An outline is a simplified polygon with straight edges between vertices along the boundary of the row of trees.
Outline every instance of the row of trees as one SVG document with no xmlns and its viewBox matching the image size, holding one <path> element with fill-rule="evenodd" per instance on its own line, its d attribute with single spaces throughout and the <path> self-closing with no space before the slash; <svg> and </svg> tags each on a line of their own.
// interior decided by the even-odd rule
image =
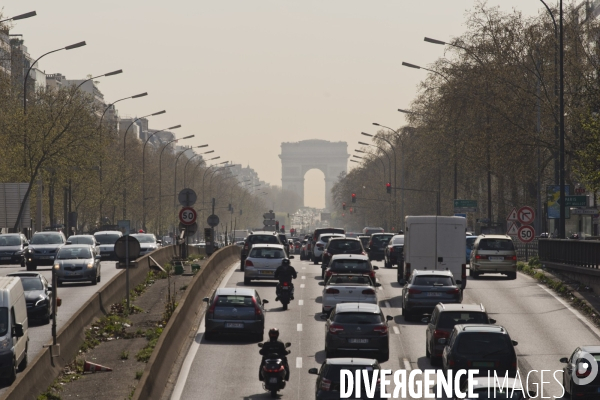
<svg viewBox="0 0 600 400">
<path fill-rule="evenodd" d="M 409 110 L 409 124 L 395 131 L 383 129 L 374 137 L 374 144 L 387 151 L 392 162 L 380 151 L 370 152 L 362 164 L 340 180 L 333 192 L 338 207 L 354 193 L 376 200 L 362 202 L 353 215 L 345 214 L 356 226 L 365 222 L 398 229 L 401 225 L 401 198 L 404 197 L 404 215 L 434 214 L 436 210 L 436 192 L 440 193 L 442 215 L 453 215 L 453 199 L 473 199 L 479 202 L 479 218 L 500 224 L 513 207 L 536 204 L 538 197 L 544 199 L 547 185 L 558 184 L 558 151 L 557 38 L 553 21 L 547 12 L 527 19 L 518 11 L 507 13 L 480 3 L 468 14 L 465 33 L 446 44 L 444 57 L 427 66 L 429 72 Z M 579 9 L 571 7 L 565 11 L 565 63 L 564 72 L 565 92 L 566 182 L 572 187 L 582 185 L 595 196 L 600 187 L 600 103 L 600 21 L 593 19 L 583 20 Z M 393 156 L 385 139 L 397 148 L 397 176 L 404 178 L 403 188 L 426 190 L 430 192 L 395 189 L 397 194 L 386 195 L 385 184 L 389 179 L 383 173 L 383 168 L 394 168 Z M 401 186 L 399 177 L 395 187 Z"/>
</svg>

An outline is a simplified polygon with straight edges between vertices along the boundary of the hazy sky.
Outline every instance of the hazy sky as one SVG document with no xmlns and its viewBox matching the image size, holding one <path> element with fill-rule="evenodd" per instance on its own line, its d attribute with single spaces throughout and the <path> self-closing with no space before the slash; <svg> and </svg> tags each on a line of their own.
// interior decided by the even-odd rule
<svg viewBox="0 0 600 400">
<path fill-rule="evenodd" d="M 280 143 L 316 138 L 334 141 L 347 141 L 350 154 L 356 148 L 361 131 L 375 133 L 372 121 L 397 128 L 404 123 L 404 116 L 395 110 L 409 105 L 425 72 L 400 66 L 402 61 L 426 65 L 443 56 L 444 47 L 423 42 L 424 36 L 447 40 L 464 32 L 464 12 L 476 3 L 472 0 L 200 0 L 192 1 L 120 0 L 92 1 L 84 0 L 3 0 L 3 15 L 10 16 L 36 10 L 38 16 L 18 22 L 11 32 L 24 34 L 25 43 L 34 58 L 50 50 L 85 40 L 87 47 L 49 55 L 40 62 L 41 69 L 48 73 L 60 72 L 72 80 L 123 68 L 124 74 L 102 79 L 99 85 L 107 102 L 146 91 L 150 94 L 145 98 L 123 101 L 117 105 L 121 116 L 139 116 L 166 109 L 168 113 L 150 120 L 150 127 L 160 129 L 182 123 L 178 137 L 195 133 L 196 138 L 186 141 L 189 145 L 209 144 L 222 159 L 253 166 L 262 180 L 281 185 Z M 324 207 L 323 173 L 312 170 L 306 174 L 306 203 L 312 206 Z M 498 5 L 504 10 L 517 9 L 532 16 L 542 10 L 540 0 L 489 0 L 488 5 Z"/>
</svg>

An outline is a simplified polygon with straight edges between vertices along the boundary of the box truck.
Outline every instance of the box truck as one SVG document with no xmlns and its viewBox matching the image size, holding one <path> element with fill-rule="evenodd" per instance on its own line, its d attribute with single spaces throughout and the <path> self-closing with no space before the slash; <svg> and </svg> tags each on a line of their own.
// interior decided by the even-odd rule
<svg viewBox="0 0 600 400">
<path fill-rule="evenodd" d="M 455 280 L 460 281 L 463 290 L 466 286 L 466 267 L 464 254 L 466 246 L 466 219 L 462 217 L 438 216 L 407 216 L 405 220 L 404 253 L 404 268 L 398 268 L 398 283 L 405 284 L 413 270 L 447 270 L 452 272 Z"/>
</svg>

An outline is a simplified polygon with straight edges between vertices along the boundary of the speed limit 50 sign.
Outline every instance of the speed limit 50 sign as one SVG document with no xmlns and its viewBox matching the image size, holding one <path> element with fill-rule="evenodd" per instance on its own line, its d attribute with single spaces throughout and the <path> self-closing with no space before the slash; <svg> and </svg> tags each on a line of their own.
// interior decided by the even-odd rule
<svg viewBox="0 0 600 400">
<path fill-rule="evenodd" d="M 185 207 L 180 210 L 179 217 L 181 223 L 185 225 L 191 225 L 195 223 L 197 218 L 197 213 L 195 209 L 191 207 Z"/>
<path fill-rule="evenodd" d="M 519 240 L 524 243 L 528 243 L 534 240 L 535 236 L 535 231 L 533 227 L 529 225 L 524 225 L 519 228 L 517 235 Z"/>
</svg>

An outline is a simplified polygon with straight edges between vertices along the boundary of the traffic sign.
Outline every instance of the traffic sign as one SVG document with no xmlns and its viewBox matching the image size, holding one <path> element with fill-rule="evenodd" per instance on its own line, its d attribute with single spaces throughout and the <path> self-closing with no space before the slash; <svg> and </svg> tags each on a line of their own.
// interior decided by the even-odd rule
<svg viewBox="0 0 600 400">
<path fill-rule="evenodd" d="M 599 213 L 598 209 L 590 208 L 586 209 L 575 209 L 571 210 L 571 213 L 577 215 L 590 215 L 595 216 L 599 215 Z"/>
<path fill-rule="evenodd" d="M 181 230 L 185 230 L 185 234 L 184 237 L 188 237 L 193 235 L 197 232 L 198 226 L 197 222 L 192 223 L 194 224 L 189 225 L 185 225 L 181 223 L 179 225 L 179 229 Z"/>
<path fill-rule="evenodd" d="M 455 199 L 454 202 L 454 208 L 477 208 L 477 200 L 459 200 Z"/>
<path fill-rule="evenodd" d="M 275 222 L 276 221 L 272 220 L 265 219 L 263 222 L 264 226 L 275 226 Z"/>
<path fill-rule="evenodd" d="M 587 196 L 583 195 L 585 196 L 565 196 L 565 206 L 567 207 L 571 206 L 572 207 L 583 207 L 587 206 Z M 558 203 L 560 203 L 560 200 L 558 200 Z"/>
<path fill-rule="evenodd" d="M 534 228 L 530 225 L 524 225 L 519 228 L 518 233 L 517 235 L 520 241 L 524 243 L 528 243 L 534 240 L 535 236 L 535 232 Z"/>
<path fill-rule="evenodd" d="M 535 217 L 535 213 L 533 209 L 531 207 L 527 206 L 523 206 L 518 210 L 517 214 L 517 218 L 520 223 L 525 225 L 529 225 L 530 224 L 534 221 Z"/>
<path fill-rule="evenodd" d="M 507 221 L 518 221 L 517 212 L 516 208 L 513 208 L 511 212 L 509 214 L 507 218 Z"/>
<path fill-rule="evenodd" d="M 126 256 L 126 241 L 129 248 L 128 252 L 128 256 L 130 260 L 134 260 L 138 258 L 141 250 L 139 241 L 134 237 L 126 235 L 121 237 L 116 241 L 114 246 L 115 254 L 120 260 L 125 260 Z"/>
<path fill-rule="evenodd" d="M 275 213 L 271 212 L 263 214 L 263 218 L 267 220 L 271 220 L 275 218 Z"/>
<path fill-rule="evenodd" d="M 219 218 L 217 215 L 213 214 L 207 218 L 207 224 L 212 227 L 214 227 L 218 225 L 219 223 Z"/>
<path fill-rule="evenodd" d="M 507 235 L 511 236 L 515 236 L 518 235 L 518 228 L 516 223 L 512 221 L 509 221 L 508 224 Z"/>
<path fill-rule="evenodd" d="M 197 218 L 197 215 L 196 210 L 190 207 L 185 207 L 180 210 L 179 217 L 180 222 L 185 225 L 191 225 L 195 223 Z"/>
<path fill-rule="evenodd" d="M 185 207 L 190 207 L 194 205 L 197 199 L 197 195 L 196 194 L 192 189 L 188 188 L 185 188 L 179 192 L 178 196 L 178 200 L 181 205 Z"/>
</svg>

